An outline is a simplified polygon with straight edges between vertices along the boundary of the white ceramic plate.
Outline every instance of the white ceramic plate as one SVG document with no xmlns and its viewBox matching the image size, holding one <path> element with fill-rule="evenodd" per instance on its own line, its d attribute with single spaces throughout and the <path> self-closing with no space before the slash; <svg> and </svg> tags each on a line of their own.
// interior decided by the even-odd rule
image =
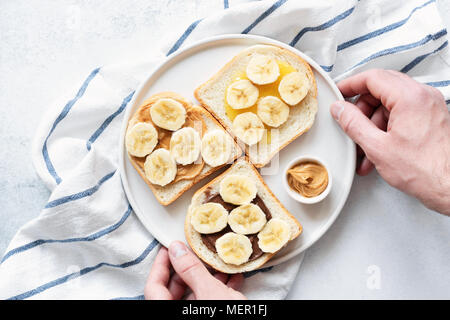
<svg viewBox="0 0 450 320">
<path fill-rule="evenodd" d="M 341 210 L 347 198 L 353 179 L 355 167 L 355 145 L 340 129 L 330 115 L 329 107 L 332 102 L 343 98 L 332 80 L 312 59 L 295 49 L 283 43 L 265 37 L 248 35 L 225 35 L 206 39 L 176 52 L 163 61 L 146 80 L 136 92 L 132 101 L 128 107 L 123 121 L 120 139 L 120 169 L 123 185 L 129 201 L 142 223 L 164 246 L 168 246 L 173 240 L 185 240 L 184 231 L 185 214 L 194 192 L 225 169 L 223 169 L 206 178 L 186 192 L 172 204 L 165 207 L 159 204 L 151 191 L 128 160 L 124 146 L 124 137 L 128 120 L 143 101 L 153 94 L 163 91 L 175 91 L 195 103 L 194 90 L 213 75 L 225 64 L 243 49 L 256 44 L 273 44 L 287 49 L 303 58 L 311 65 L 317 80 L 319 109 L 314 125 L 307 133 L 299 137 L 280 152 L 278 170 L 264 167 L 261 171 L 266 182 L 273 192 L 284 205 L 303 224 L 303 233 L 278 253 L 266 266 L 279 264 L 299 254 L 313 244 L 329 229 Z M 281 173 L 290 160 L 303 154 L 315 155 L 327 162 L 333 178 L 332 192 L 322 202 L 315 204 L 301 204 L 290 198 L 283 188 Z"/>
</svg>

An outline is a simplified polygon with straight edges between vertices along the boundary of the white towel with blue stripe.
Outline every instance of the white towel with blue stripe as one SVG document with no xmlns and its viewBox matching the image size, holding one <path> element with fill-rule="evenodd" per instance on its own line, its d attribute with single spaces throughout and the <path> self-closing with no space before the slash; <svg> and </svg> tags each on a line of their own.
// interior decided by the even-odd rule
<svg viewBox="0 0 450 320">
<path fill-rule="evenodd" d="M 38 217 L 21 228 L 8 247 L 0 265 L 0 299 L 142 299 L 145 281 L 159 247 L 158 243 L 142 225 L 133 212 L 123 191 L 117 167 L 119 130 L 125 109 L 138 85 L 165 56 L 192 42 L 210 36 L 229 33 L 250 33 L 271 37 L 296 47 L 317 61 L 336 81 L 369 68 L 387 68 L 403 71 L 421 82 L 430 84 L 440 89 L 450 104 L 450 57 L 446 33 L 434 0 L 375 1 L 363 0 L 332 1 L 318 0 L 314 1 L 274 0 L 253 2 L 233 6 L 216 15 L 194 22 L 150 58 L 144 56 L 142 61 L 95 69 L 90 73 L 81 86 L 70 92 L 51 108 L 45 116 L 36 134 L 32 159 L 39 175 L 51 191 L 50 199 Z M 302 257 L 297 257 L 281 265 L 248 274 L 243 291 L 250 299 L 280 299 L 286 296 L 300 267 Z"/>
</svg>

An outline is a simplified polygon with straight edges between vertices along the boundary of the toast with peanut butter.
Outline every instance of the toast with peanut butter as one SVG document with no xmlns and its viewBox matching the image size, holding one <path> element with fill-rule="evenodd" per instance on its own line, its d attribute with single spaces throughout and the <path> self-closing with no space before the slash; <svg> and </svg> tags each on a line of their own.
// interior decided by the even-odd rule
<svg viewBox="0 0 450 320">
<path fill-rule="evenodd" d="M 272 157 L 296 138 L 309 130 L 313 124 L 318 109 L 317 94 L 317 87 L 314 75 L 308 63 L 300 57 L 288 50 L 272 45 L 256 45 L 243 50 L 207 81 L 198 87 L 194 94 L 197 100 L 231 133 L 236 137 L 243 147 L 250 161 L 258 168 L 262 167 L 271 161 Z"/>
<path fill-rule="evenodd" d="M 185 219 L 185 236 L 192 250 L 207 264 L 218 271 L 231 274 L 255 270 L 262 266 L 291 241 L 299 236 L 302 231 L 302 226 L 296 219 L 280 202 L 265 183 L 257 170 L 245 157 L 240 157 L 230 168 L 197 191 L 193 197 Z"/>
<path fill-rule="evenodd" d="M 158 201 L 163 205 L 168 205 L 174 201 L 197 182 L 239 157 L 242 151 L 232 138 L 207 110 L 191 103 L 178 94 L 171 92 L 163 92 L 151 96 L 139 107 L 129 121 L 125 137 L 126 150 L 131 163 L 150 188 Z"/>
</svg>

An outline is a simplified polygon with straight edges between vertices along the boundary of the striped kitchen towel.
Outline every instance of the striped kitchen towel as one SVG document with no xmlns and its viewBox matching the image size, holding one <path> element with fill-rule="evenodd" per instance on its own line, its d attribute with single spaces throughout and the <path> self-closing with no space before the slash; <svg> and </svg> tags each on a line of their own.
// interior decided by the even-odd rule
<svg viewBox="0 0 450 320">
<path fill-rule="evenodd" d="M 92 71 L 79 87 L 49 109 L 36 134 L 32 156 L 37 172 L 51 191 L 50 199 L 38 217 L 21 228 L 10 244 L 0 263 L 0 299 L 142 299 L 145 280 L 160 244 L 144 228 L 133 212 L 123 192 L 117 167 L 118 155 L 118 137 L 123 114 L 138 85 L 164 57 L 197 40 L 210 36 L 229 33 L 249 33 L 267 36 L 284 42 L 299 49 L 317 61 L 336 81 L 369 68 L 388 68 L 402 71 L 422 82 L 439 88 L 450 104 L 450 60 L 447 37 L 434 0 L 372 1 L 366 0 L 324 1 L 271 0 L 253 2 L 229 7 L 228 1 L 224 1 L 225 11 L 194 22 L 152 57 L 143 57 L 143 61 L 99 68 Z M 280 299 L 286 296 L 299 269 L 303 257 L 297 257 L 281 265 L 248 274 L 243 291 L 249 298 Z"/>
</svg>

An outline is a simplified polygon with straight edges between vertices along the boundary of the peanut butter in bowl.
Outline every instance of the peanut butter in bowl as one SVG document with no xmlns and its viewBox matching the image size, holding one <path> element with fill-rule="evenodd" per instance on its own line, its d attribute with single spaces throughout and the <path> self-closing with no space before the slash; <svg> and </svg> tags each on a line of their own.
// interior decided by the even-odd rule
<svg viewBox="0 0 450 320">
<path fill-rule="evenodd" d="M 328 195 L 331 185 L 331 177 L 326 166 L 320 160 L 310 157 L 300 157 L 290 162 L 285 173 L 285 185 L 289 195 L 299 202 L 306 203 L 315 203 L 320 201 Z"/>
<path fill-rule="evenodd" d="M 296 165 L 287 171 L 288 179 L 288 183 L 291 188 L 299 193 L 305 197 L 310 198 L 315 197 L 319 195 L 325 190 L 328 185 L 328 173 L 325 167 L 318 163 L 310 162 L 305 162 Z"/>
</svg>

